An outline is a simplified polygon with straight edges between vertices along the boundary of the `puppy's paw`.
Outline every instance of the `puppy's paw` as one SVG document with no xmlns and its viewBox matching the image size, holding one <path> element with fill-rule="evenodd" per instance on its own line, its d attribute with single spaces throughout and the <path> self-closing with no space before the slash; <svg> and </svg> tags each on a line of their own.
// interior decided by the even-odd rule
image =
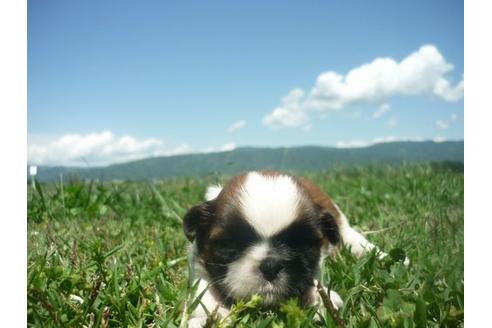
<svg viewBox="0 0 492 328">
<path fill-rule="evenodd" d="M 205 324 L 207 320 L 207 318 L 206 316 L 203 316 L 199 317 L 195 317 L 188 320 L 186 327 L 191 328 L 202 328 Z"/>
<path fill-rule="evenodd" d="M 343 301 L 339 294 L 331 290 L 330 291 L 330 296 L 329 294 L 330 300 L 331 302 L 334 308 L 334 309 L 339 310 L 343 305 Z"/>
<path fill-rule="evenodd" d="M 324 318 L 326 318 L 328 309 L 324 306 L 323 307 L 323 302 L 320 294 L 318 293 L 316 297 L 316 304 L 318 308 L 318 310 L 314 316 L 314 320 L 318 322 L 324 322 Z M 343 301 L 339 294 L 335 292 L 330 290 L 329 296 L 327 295 L 329 297 L 329 301 L 330 301 L 333 308 L 337 311 L 343 306 Z M 323 287 L 323 289 L 327 294 L 328 292 L 327 288 Z"/>
<path fill-rule="evenodd" d="M 333 306 L 334 309 L 336 310 L 340 309 L 343 305 L 343 301 L 339 294 L 332 290 L 329 291 L 329 296 L 328 294 L 328 290 L 326 287 L 322 287 L 322 288 L 328 297 Z M 322 296 L 321 295 L 315 287 L 313 290 L 314 297 L 312 298 L 315 300 L 315 304 L 319 304 L 319 305 L 323 304 Z M 316 287 L 318 284 L 317 280 L 314 280 Z"/>
<path fill-rule="evenodd" d="M 188 327 L 191 328 L 197 328 L 205 326 L 210 316 L 212 316 L 212 322 L 220 321 L 227 326 L 230 324 L 230 320 L 229 315 L 230 311 L 222 306 L 216 306 L 216 308 L 213 312 L 208 315 L 201 311 L 193 313 L 192 317 L 188 321 L 186 325 L 179 327 L 182 328 Z"/>
</svg>

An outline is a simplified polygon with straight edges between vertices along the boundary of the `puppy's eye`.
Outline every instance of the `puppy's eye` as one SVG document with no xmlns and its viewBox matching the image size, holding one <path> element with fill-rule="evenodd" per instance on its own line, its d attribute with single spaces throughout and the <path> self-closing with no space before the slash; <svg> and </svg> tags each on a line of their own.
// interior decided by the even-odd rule
<svg viewBox="0 0 492 328">
<path fill-rule="evenodd" d="M 216 259 L 213 261 L 220 263 L 229 263 L 238 259 L 241 255 L 244 248 L 232 239 L 228 238 L 219 238 L 221 239 L 216 239 L 211 242 L 211 248 L 212 256 Z"/>
<path fill-rule="evenodd" d="M 321 239 L 313 235 L 314 236 L 300 236 L 297 238 L 290 238 L 284 241 L 287 245 L 288 246 L 294 248 L 304 248 L 315 247 L 319 247 L 321 243 Z"/>
<path fill-rule="evenodd" d="M 243 220 L 238 219 L 234 220 L 228 224 L 219 228 L 212 229 L 210 236 L 210 241 L 212 246 L 214 247 L 226 249 L 231 249 L 240 251 L 250 246 L 256 242 L 259 238 L 255 231 Z"/>
<path fill-rule="evenodd" d="M 314 247 L 319 247 L 322 242 L 322 236 L 317 230 L 310 226 L 302 222 L 291 226 L 286 229 L 280 233 L 275 237 L 275 241 L 282 244 L 295 249 Z"/>
<path fill-rule="evenodd" d="M 228 238 L 216 238 L 212 240 L 211 239 L 211 243 L 214 247 L 221 248 L 225 248 L 233 246 L 233 241 Z"/>
<path fill-rule="evenodd" d="M 219 238 L 212 241 L 212 245 L 216 248 L 224 249 L 239 250 L 246 248 L 253 243 L 250 241 L 245 239 L 233 238 L 223 237 L 225 238 Z"/>
</svg>

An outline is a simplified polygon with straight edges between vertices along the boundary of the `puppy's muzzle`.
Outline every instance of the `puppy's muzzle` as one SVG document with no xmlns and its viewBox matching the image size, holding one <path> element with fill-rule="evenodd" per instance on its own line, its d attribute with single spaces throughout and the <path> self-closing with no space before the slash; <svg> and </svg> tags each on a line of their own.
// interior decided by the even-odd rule
<svg viewBox="0 0 492 328">
<path fill-rule="evenodd" d="M 259 267 L 259 269 L 263 275 L 263 276 L 266 280 L 271 282 L 272 281 L 277 277 L 279 273 L 283 268 L 284 267 L 282 263 L 278 260 L 276 260 L 272 258 L 265 258 L 261 263 Z"/>
</svg>

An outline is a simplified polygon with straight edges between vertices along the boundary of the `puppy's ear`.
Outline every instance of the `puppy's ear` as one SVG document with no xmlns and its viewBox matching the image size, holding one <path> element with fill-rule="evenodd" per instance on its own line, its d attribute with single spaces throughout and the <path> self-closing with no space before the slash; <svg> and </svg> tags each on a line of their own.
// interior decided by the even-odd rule
<svg viewBox="0 0 492 328">
<path fill-rule="evenodd" d="M 193 207 L 185 214 L 183 221 L 183 230 L 186 236 L 189 241 L 193 241 L 196 236 L 198 231 L 209 225 L 213 219 L 214 215 L 213 205 L 212 201 L 208 201 Z"/>
<path fill-rule="evenodd" d="M 322 211 L 320 216 L 321 228 L 322 232 L 324 236 L 331 244 L 336 245 L 340 242 L 340 237 L 339 228 L 337 223 L 335 219 L 330 213 L 326 211 Z"/>
</svg>

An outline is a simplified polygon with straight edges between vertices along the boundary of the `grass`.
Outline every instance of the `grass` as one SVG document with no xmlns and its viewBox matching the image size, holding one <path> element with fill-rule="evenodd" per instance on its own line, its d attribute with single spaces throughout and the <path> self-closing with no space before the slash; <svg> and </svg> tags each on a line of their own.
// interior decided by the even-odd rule
<svg viewBox="0 0 492 328">
<path fill-rule="evenodd" d="M 28 199 L 28 314 L 28 327 L 179 327 L 185 302 L 189 310 L 195 303 L 187 299 L 190 288 L 187 279 L 186 240 L 181 230 L 181 219 L 187 208 L 201 201 L 207 184 L 223 180 L 227 177 L 209 177 L 201 179 L 184 178 L 146 183 L 127 182 L 109 183 L 71 181 L 29 186 Z M 356 260 L 344 249 L 336 259 L 327 259 L 323 272 L 323 281 L 341 295 L 345 303 L 339 315 L 347 327 L 462 327 L 464 318 L 463 197 L 463 171 L 440 165 L 420 164 L 395 167 L 365 167 L 304 174 L 329 193 L 359 230 L 368 232 L 368 238 L 392 255 L 390 259 L 380 262 L 373 253 Z M 230 320 L 238 327 L 297 327 L 336 326 L 330 315 L 322 324 L 313 321 L 314 309 L 300 309 L 296 300 L 290 300 L 280 306 L 277 312 L 261 310 L 261 300 L 256 297 L 251 300 L 234 305 Z M 396 259 L 404 253 L 412 260 L 407 269 Z M 212 326 L 222 324 L 211 320 Z"/>
</svg>

